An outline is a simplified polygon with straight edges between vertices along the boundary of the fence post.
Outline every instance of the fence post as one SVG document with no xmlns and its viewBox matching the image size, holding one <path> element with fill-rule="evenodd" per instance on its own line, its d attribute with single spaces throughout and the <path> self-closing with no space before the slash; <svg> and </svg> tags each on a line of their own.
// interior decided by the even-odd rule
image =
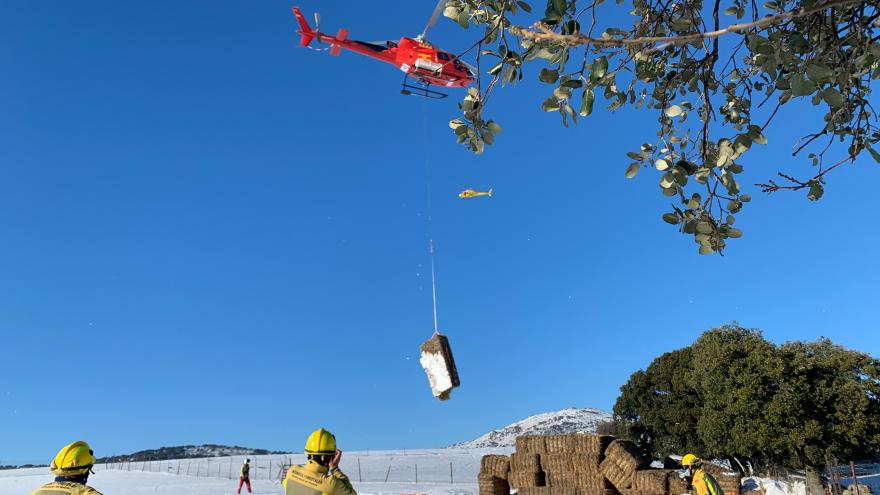
<svg viewBox="0 0 880 495">
<path fill-rule="evenodd" d="M 418 465 L 416 462 L 415 467 L 415 483 L 418 483 Z"/>
<path fill-rule="evenodd" d="M 391 468 L 391 464 L 389 464 L 387 472 L 386 471 L 385 483 L 387 483 L 390 475 Z"/>
<path fill-rule="evenodd" d="M 450 482 L 451 484 L 454 483 L 453 478 L 453 464 L 450 460 Z"/>
<path fill-rule="evenodd" d="M 361 482 L 363 481 L 362 477 L 361 468 L 361 464 L 360 457 L 357 458 L 358 468 L 358 474 L 359 482 Z"/>
</svg>

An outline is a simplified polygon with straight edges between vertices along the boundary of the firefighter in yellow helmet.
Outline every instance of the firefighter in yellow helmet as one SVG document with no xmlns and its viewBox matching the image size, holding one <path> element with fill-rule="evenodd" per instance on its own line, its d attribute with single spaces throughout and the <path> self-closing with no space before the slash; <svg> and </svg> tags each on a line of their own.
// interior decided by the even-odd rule
<svg viewBox="0 0 880 495">
<path fill-rule="evenodd" d="M 83 441 L 77 441 L 62 448 L 51 463 L 51 470 L 56 476 L 54 481 L 44 485 L 30 495 L 101 495 L 97 490 L 86 485 L 91 469 L 96 461 L 93 452 L 88 444 Z"/>
<path fill-rule="evenodd" d="M 697 495 L 725 495 L 717 481 L 712 475 L 704 471 L 702 467 L 703 460 L 692 454 L 686 454 L 682 459 L 682 465 L 688 469 L 691 479 L 691 483 L 695 490 Z"/>
<path fill-rule="evenodd" d="M 286 495 L 357 495 L 349 479 L 339 468 L 342 452 L 337 449 L 335 436 L 331 433 L 321 428 L 312 433 L 308 438 L 304 450 L 309 461 L 304 465 L 293 465 L 288 471 L 286 477 L 282 482 Z"/>
</svg>

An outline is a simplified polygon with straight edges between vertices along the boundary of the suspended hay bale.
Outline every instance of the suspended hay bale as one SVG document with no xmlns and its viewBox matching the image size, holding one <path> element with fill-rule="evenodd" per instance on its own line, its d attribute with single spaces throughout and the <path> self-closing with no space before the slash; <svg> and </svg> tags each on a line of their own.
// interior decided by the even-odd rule
<svg viewBox="0 0 880 495">
<path fill-rule="evenodd" d="M 606 458 L 600 465 L 599 470 L 602 476 L 612 484 L 616 489 L 622 493 L 632 488 L 632 475 L 633 471 L 626 471 L 610 458 Z"/>
<path fill-rule="evenodd" d="M 527 472 L 511 471 L 508 477 L 508 481 L 511 487 L 517 488 L 538 487 L 546 486 L 545 480 L 545 476 L 543 472 Z"/>
<path fill-rule="evenodd" d="M 641 491 L 653 493 L 656 495 L 665 495 L 668 491 L 668 481 L 669 471 L 660 469 L 645 469 L 643 470 L 636 470 L 633 475 L 633 489 L 637 491 Z"/>
<path fill-rule="evenodd" d="M 601 459 L 601 455 L 592 453 L 574 453 L 569 455 L 573 471 L 579 472 L 590 473 L 594 475 L 598 475 L 598 470 Z"/>
<path fill-rule="evenodd" d="M 690 487 L 690 483 L 686 478 L 682 477 L 680 472 L 676 470 L 670 470 L 667 477 L 668 491 L 669 495 L 682 495 L 688 493 Z"/>
<path fill-rule="evenodd" d="M 635 470 L 648 467 L 648 463 L 642 453 L 634 443 L 627 440 L 617 439 L 610 443 L 605 452 L 605 460 L 611 460 L 626 472 L 630 473 Z"/>
<path fill-rule="evenodd" d="M 511 471 L 524 472 L 538 472 L 542 471 L 541 464 L 541 457 L 538 453 L 516 452 L 511 455 Z"/>
<path fill-rule="evenodd" d="M 478 481 L 479 495 L 510 495 L 510 486 L 507 480 L 487 474 L 480 473 L 478 476 Z"/>
<path fill-rule="evenodd" d="M 460 381 L 458 373 L 447 337 L 439 334 L 435 334 L 420 346 L 421 352 L 420 363 L 427 375 L 433 395 L 442 401 L 448 400 L 453 388 L 460 386 Z"/>
<path fill-rule="evenodd" d="M 546 437 L 539 435 L 524 435 L 516 438 L 515 445 L 516 451 L 519 453 L 542 453 L 546 452 Z"/>
<path fill-rule="evenodd" d="M 484 455 L 481 459 L 481 468 L 480 472 L 486 474 L 498 477 L 506 480 L 510 469 L 510 458 L 505 455 Z"/>
<path fill-rule="evenodd" d="M 573 471 L 572 459 L 570 454 L 560 453 L 549 453 L 540 455 L 541 469 L 548 473 L 552 472 L 559 473 Z"/>
</svg>

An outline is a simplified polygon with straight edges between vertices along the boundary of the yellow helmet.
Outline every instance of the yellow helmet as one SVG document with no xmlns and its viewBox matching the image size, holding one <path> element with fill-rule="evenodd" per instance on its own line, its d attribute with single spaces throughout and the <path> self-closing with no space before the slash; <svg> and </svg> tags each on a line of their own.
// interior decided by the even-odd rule
<svg viewBox="0 0 880 495">
<path fill-rule="evenodd" d="M 681 461 L 682 466 L 689 467 L 687 466 L 698 465 L 703 461 L 693 454 L 686 454 Z"/>
<path fill-rule="evenodd" d="M 336 450 L 336 440 L 334 435 L 322 428 L 317 429 L 308 438 L 304 449 L 305 454 L 324 455 L 328 455 L 335 454 Z"/>
<path fill-rule="evenodd" d="M 77 441 L 62 448 L 55 457 L 51 464 L 51 469 L 54 474 L 61 476 L 75 476 L 87 473 L 96 462 L 93 452 L 89 445 L 83 441 Z"/>
</svg>

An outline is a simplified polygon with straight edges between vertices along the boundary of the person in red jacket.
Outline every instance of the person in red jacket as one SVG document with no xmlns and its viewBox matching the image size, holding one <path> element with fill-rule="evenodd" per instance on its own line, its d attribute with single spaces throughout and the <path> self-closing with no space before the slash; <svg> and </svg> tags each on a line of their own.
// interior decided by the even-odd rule
<svg viewBox="0 0 880 495">
<path fill-rule="evenodd" d="M 249 494 L 253 494 L 249 476 L 249 459 L 246 459 L 242 465 L 240 469 L 240 476 L 236 494 L 240 495 L 242 486 L 246 485 Z"/>
</svg>

